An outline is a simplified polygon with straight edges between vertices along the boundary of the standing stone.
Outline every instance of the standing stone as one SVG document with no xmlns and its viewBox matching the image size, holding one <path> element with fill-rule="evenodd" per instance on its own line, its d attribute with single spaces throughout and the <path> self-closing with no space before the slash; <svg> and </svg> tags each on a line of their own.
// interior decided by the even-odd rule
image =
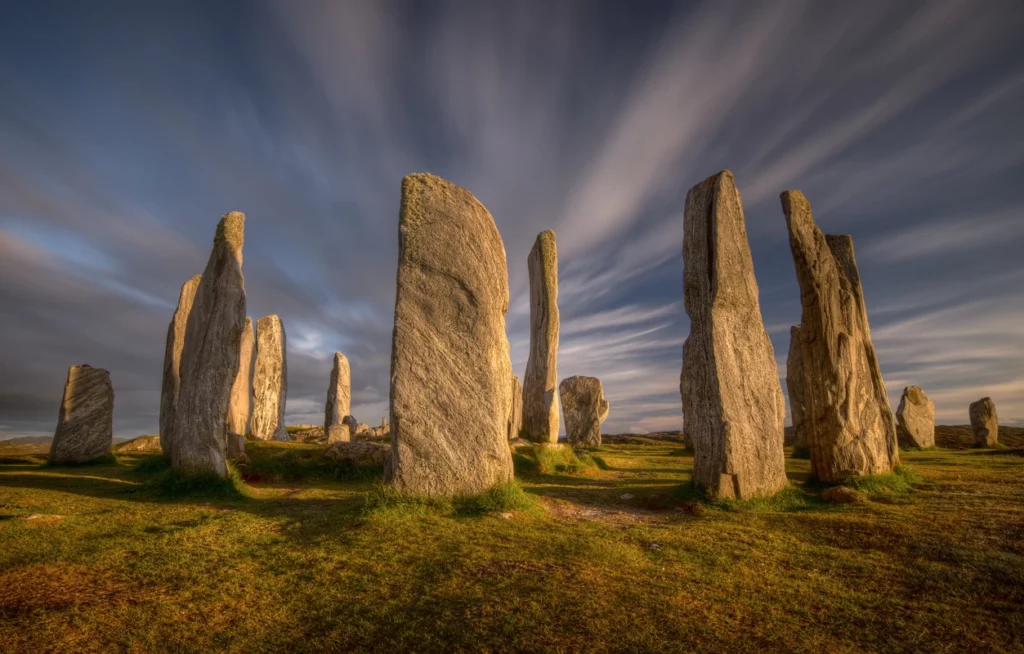
<svg viewBox="0 0 1024 654">
<path fill-rule="evenodd" d="M 891 472 L 899 463 L 895 423 L 872 342 L 859 274 L 854 257 L 852 238 L 845 235 L 823 235 L 814 222 L 808 201 L 800 191 L 792 190 L 782 193 L 781 200 L 786 218 L 802 301 L 802 316 L 796 346 L 799 351 L 799 377 L 797 381 L 803 399 L 802 430 L 810 452 L 812 477 L 826 483 L 840 483 L 858 476 Z"/>
<path fill-rule="evenodd" d="M 567 439 L 570 445 L 584 447 L 601 447 L 601 425 L 608 416 L 610 407 L 609 402 L 604 398 L 602 385 L 598 378 L 581 376 L 573 376 L 562 381 L 559 387 L 562 409 L 565 418 Z"/>
<path fill-rule="evenodd" d="M 803 372 L 800 356 L 800 325 L 793 325 L 790 332 L 791 338 L 787 362 L 786 384 L 789 397 L 794 436 L 794 454 L 798 453 L 805 457 L 808 447 L 804 424 L 804 402 L 800 382 Z"/>
<path fill-rule="evenodd" d="M 277 315 L 269 315 L 258 319 L 256 331 L 257 341 L 256 361 L 253 381 L 254 399 L 251 427 L 253 436 L 260 440 L 270 440 L 289 441 L 285 423 L 287 387 L 286 337 L 282 322 Z"/>
<path fill-rule="evenodd" d="M 226 449 L 226 429 L 231 390 L 239 369 L 240 346 L 246 315 L 246 301 L 242 268 L 245 215 L 239 212 L 231 212 L 223 217 L 218 226 L 211 254 L 201 279 L 188 319 L 180 366 L 181 378 L 177 411 L 173 422 L 172 441 L 172 467 L 182 475 L 190 476 L 214 474 L 222 478 L 227 478 Z"/>
<path fill-rule="evenodd" d="M 996 408 L 990 397 L 986 397 L 971 404 L 969 408 L 970 420 L 974 434 L 976 447 L 991 448 L 996 447 L 998 440 L 998 422 Z"/>
<path fill-rule="evenodd" d="M 252 376 L 255 344 L 252 318 L 246 317 L 240 341 L 239 366 L 232 388 L 227 423 L 227 455 L 231 460 L 240 457 L 245 451 L 245 437 L 249 432 L 249 425 L 252 408 Z"/>
<path fill-rule="evenodd" d="M 511 381 L 511 399 L 508 422 L 507 423 L 508 427 L 507 432 L 509 440 L 518 438 L 522 429 L 523 411 L 523 387 L 518 377 L 513 375 Z"/>
<path fill-rule="evenodd" d="M 512 372 L 504 318 L 509 302 L 508 277 L 503 243 L 492 216 L 470 192 L 430 174 L 414 174 L 403 178 L 399 233 L 399 259 L 392 353 L 390 401 L 392 460 L 387 476 L 397 490 L 414 495 L 470 495 L 513 480 L 512 460 L 506 434 Z"/>
<path fill-rule="evenodd" d="M 689 394 L 690 413 L 685 416 L 694 450 L 694 484 L 714 497 L 746 499 L 774 494 L 786 487 L 784 440 L 785 400 L 781 390 L 772 344 L 764 328 L 740 195 L 731 172 L 722 171 L 691 188 L 686 198 L 683 243 L 685 307 L 691 321 L 691 331 L 685 345 L 682 375 Z"/>
<path fill-rule="evenodd" d="M 350 426 L 344 420 L 349 415 L 351 394 L 350 383 L 350 365 L 348 360 L 341 352 L 335 352 L 325 408 L 325 431 L 328 443 L 347 442 L 351 440 Z"/>
<path fill-rule="evenodd" d="M 111 452 L 114 395 L 109 371 L 87 365 L 74 365 L 69 368 L 60 409 L 57 427 L 48 457 L 50 463 L 63 464 L 76 464 L 89 462 L 109 456 Z"/>
<path fill-rule="evenodd" d="M 178 402 L 180 383 L 180 364 L 188 318 L 201 280 L 201 275 L 196 275 L 187 281 L 181 288 L 177 307 L 168 328 L 164 356 L 159 425 L 159 438 L 162 451 L 167 458 L 171 458 L 172 452 L 171 436 L 173 431 L 173 421 Z"/>
<path fill-rule="evenodd" d="M 909 386 L 904 389 L 896 414 L 897 422 L 897 436 L 899 445 L 905 447 L 928 448 L 935 446 L 935 413 L 934 404 L 919 386 Z"/>
<path fill-rule="evenodd" d="M 530 312 L 531 316 L 530 349 L 523 385 L 523 434 L 526 439 L 540 443 L 557 443 L 559 431 L 557 356 L 560 323 L 557 303 L 558 285 L 558 264 L 555 234 L 554 230 L 546 230 L 538 235 L 528 258 L 528 267 L 530 283 Z"/>
</svg>

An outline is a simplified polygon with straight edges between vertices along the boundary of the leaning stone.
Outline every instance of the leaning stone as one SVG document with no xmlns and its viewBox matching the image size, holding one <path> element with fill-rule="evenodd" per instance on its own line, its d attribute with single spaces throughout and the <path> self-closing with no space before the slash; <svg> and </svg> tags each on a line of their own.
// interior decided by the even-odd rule
<svg viewBox="0 0 1024 654">
<path fill-rule="evenodd" d="M 730 171 L 723 171 L 691 188 L 686 198 L 683 247 L 685 307 L 692 325 L 685 345 L 682 375 L 689 397 L 685 423 L 694 448 L 694 484 L 715 497 L 744 499 L 772 495 L 789 485 L 785 474 L 784 433 L 785 401 L 780 387 L 772 344 L 764 328 L 740 195 Z"/>
<path fill-rule="evenodd" d="M 239 368 L 232 386 L 227 423 L 227 455 L 229 459 L 238 459 L 245 451 L 245 437 L 249 432 L 249 425 L 252 409 L 252 376 L 255 344 L 252 319 L 246 316 L 240 341 L 239 354 Z"/>
<path fill-rule="evenodd" d="M 163 371 L 159 420 L 159 438 L 164 455 L 170 459 L 172 455 L 171 437 L 173 430 L 173 423 L 178 401 L 180 385 L 180 362 L 183 349 L 188 318 L 201 280 L 201 275 L 196 275 L 183 284 L 180 293 L 177 307 L 168 328 L 163 366 Z"/>
<path fill-rule="evenodd" d="M 335 352 L 325 408 L 325 431 L 328 436 L 328 443 L 351 441 L 351 435 L 348 425 L 344 421 L 351 411 L 350 402 L 351 397 L 350 380 L 350 367 L 348 359 L 340 352 Z"/>
<path fill-rule="evenodd" d="M 285 417 L 287 386 L 286 335 L 280 318 L 276 315 L 268 315 L 257 320 L 257 351 L 253 382 L 254 402 L 251 424 L 251 430 L 254 437 L 259 440 L 268 440 L 291 441 L 286 430 Z"/>
<path fill-rule="evenodd" d="M 905 447 L 928 448 L 935 446 L 935 412 L 934 405 L 921 388 L 916 385 L 904 388 L 896 414 L 897 422 L 897 435 L 899 445 Z"/>
<path fill-rule="evenodd" d="M 557 442 L 559 431 L 557 355 L 560 323 L 557 301 L 558 287 L 558 263 L 555 234 L 554 230 L 546 230 L 538 235 L 528 258 L 531 318 L 530 351 L 523 383 L 523 428 L 524 437 L 534 442 Z"/>
<path fill-rule="evenodd" d="M 504 247 L 492 216 L 468 191 L 430 174 L 414 174 L 403 179 L 399 234 L 399 261 L 392 354 L 390 403 L 392 456 L 389 480 L 398 491 L 416 495 L 473 495 L 513 479 L 512 461 L 506 434 L 512 372 L 504 318 L 509 303 L 508 278 Z"/>
<path fill-rule="evenodd" d="M 238 372 L 241 340 L 245 322 L 246 304 L 242 266 L 245 215 L 239 212 L 233 212 L 224 216 L 219 223 L 211 254 L 197 291 L 188 319 L 180 369 L 181 379 L 178 403 L 172 430 L 172 467 L 181 474 L 188 476 L 215 474 L 223 479 L 227 477 L 226 427 L 231 390 Z"/>
<path fill-rule="evenodd" d="M 895 423 L 872 342 L 859 274 L 854 256 L 852 238 L 843 235 L 825 237 L 814 222 L 808 201 L 800 191 L 790 190 L 781 195 L 802 299 L 802 317 L 794 347 L 798 348 L 800 377 L 796 380 L 803 400 L 802 433 L 810 451 L 812 477 L 827 483 L 840 483 L 858 476 L 891 472 L 899 462 Z"/>
<path fill-rule="evenodd" d="M 570 445 L 582 447 L 601 447 L 601 424 L 608 417 L 610 405 L 603 395 L 603 390 L 600 380 L 594 377 L 574 376 L 562 381 L 559 388 L 563 414 L 565 418 L 567 439 Z"/>
<path fill-rule="evenodd" d="M 998 419 L 995 405 L 989 396 L 970 404 L 969 414 L 976 447 L 993 448 L 998 444 Z"/>
<path fill-rule="evenodd" d="M 507 426 L 507 432 L 509 440 L 519 438 L 522 430 L 523 410 L 523 387 L 518 377 L 513 375 L 511 382 L 511 401 Z"/>
<path fill-rule="evenodd" d="M 112 446 L 113 412 L 114 395 L 109 371 L 87 365 L 74 365 L 69 368 L 59 413 L 58 423 L 48 456 L 49 462 L 57 464 L 79 464 L 101 459 L 110 455 Z"/>
<path fill-rule="evenodd" d="M 330 446 L 325 453 L 326 458 L 336 463 L 348 463 L 362 467 L 388 467 L 392 454 L 392 449 L 390 445 L 364 441 L 354 441 L 352 442 L 339 442 Z"/>
</svg>

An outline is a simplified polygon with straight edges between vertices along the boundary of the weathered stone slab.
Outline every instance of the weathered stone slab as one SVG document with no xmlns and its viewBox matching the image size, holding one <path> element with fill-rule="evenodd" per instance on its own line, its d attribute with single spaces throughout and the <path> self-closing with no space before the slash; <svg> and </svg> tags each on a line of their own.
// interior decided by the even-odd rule
<svg viewBox="0 0 1024 654">
<path fill-rule="evenodd" d="M 793 325 L 790 331 L 791 339 L 787 362 L 786 382 L 791 411 L 790 412 L 794 435 L 794 452 L 806 452 L 808 448 L 806 435 L 804 429 L 804 402 L 800 383 L 803 373 L 800 355 L 800 325 Z"/>
<path fill-rule="evenodd" d="M 601 447 L 601 425 L 608 416 L 610 408 L 609 402 L 604 398 L 602 385 L 598 378 L 582 376 L 573 376 L 563 380 L 559 387 L 562 410 L 565 418 L 567 439 L 571 445 L 582 447 Z"/>
<path fill-rule="evenodd" d="M 522 429 L 523 411 L 523 387 L 518 377 L 513 375 L 511 382 L 511 403 L 509 413 L 507 434 L 510 440 L 519 438 Z"/>
<path fill-rule="evenodd" d="M 352 436 L 349 425 L 344 421 L 351 411 L 350 365 L 348 359 L 340 352 L 335 352 L 325 408 L 325 430 L 327 434 L 329 443 L 350 441 Z"/>
<path fill-rule="evenodd" d="M 101 459 L 110 455 L 112 446 L 113 410 L 114 396 L 109 371 L 84 365 L 74 365 L 69 368 L 59 413 L 57 428 L 49 451 L 48 460 L 56 464 L 79 464 Z"/>
<path fill-rule="evenodd" d="M 802 432 L 810 451 L 812 476 L 826 483 L 840 483 L 858 476 L 890 472 L 899 462 L 895 423 L 872 342 L 859 274 L 854 257 L 852 239 L 846 235 L 824 236 L 815 224 L 809 203 L 800 191 L 791 190 L 783 193 L 781 199 L 787 222 L 802 302 L 802 317 L 796 345 L 799 352 L 799 388 L 803 399 Z"/>
<path fill-rule="evenodd" d="M 909 386 L 904 388 L 896 414 L 897 422 L 897 436 L 899 445 L 905 447 L 929 448 L 935 446 L 935 412 L 934 405 L 921 388 L 917 386 Z"/>
<path fill-rule="evenodd" d="M 164 356 L 159 423 L 159 438 L 162 451 L 167 458 L 171 458 L 172 452 L 171 438 L 173 430 L 173 421 L 178 402 L 180 383 L 180 364 L 188 318 L 201 280 L 201 275 L 196 275 L 184 283 L 181 289 L 177 307 L 168 328 Z"/>
<path fill-rule="evenodd" d="M 686 431 L 694 443 L 694 484 L 715 497 L 744 499 L 775 494 L 787 486 L 783 446 L 785 406 L 771 342 L 763 325 L 756 282 L 740 196 L 731 173 L 724 170 L 691 188 L 686 198 L 683 243 L 685 307 L 691 322 L 690 334 L 685 343 L 682 375 L 689 398 L 683 400 L 690 412 L 685 415 Z"/>
<path fill-rule="evenodd" d="M 430 174 L 414 174 L 403 179 L 399 234 L 399 257 L 391 374 L 391 437 L 393 456 L 388 479 L 397 490 L 416 495 L 470 495 L 513 480 L 512 462 L 506 434 L 512 372 L 504 318 L 509 302 L 508 279 L 504 246 L 491 214 L 468 191 Z"/>
<path fill-rule="evenodd" d="M 251 424 L 251 430 L 254 437 L 260 440 L 268 440 L 291 441 L 286 431 L 285 418 L 287 387 L 286 335 L 281 319 L 276 315 L 267 315 L 257 321 L 256 337 L 257 341 L 256 360 L 253 381 L 254 401 Z"/>
<path fill-rule="evenodd" d="M 558 285 L 558 264 L 555 231 L 547 230 L 538 235 L 528 258 L 528 267 L 530 283 L 530 306 L 531 316 L 530 351 L 523 383 L 523 407 L 522 428 L 524 437 L 534 442 L 558 442 L 559 427 L 557 356 L 560 321 L 557 303 Z"/>
<path fill-rule="evenodd" d="M 223 216 L 218 226 L 211 254 L 203 274 L 188 318 L 184 345 L 181 356 L 179 397 L 172 430 L 172 468 L 187 476 L 214 474 L 226 479 L 226 429 L 231 390 L 239 369 L 240 343 L 245 322 L 246 304 L 242 266 L 245 215 L 238 211 Z"/>
<path fill-rule="evenodd" d="M 239 368 L 232 386 L 227 422 L 227 455 L 229 459 L 238 458 L 245 450 L 245 437 L 249 432 L 249 425 L 252 409 L 252 380 L 255 344 L 252 318 L 246 317 L 240 341 L 239 351 Z"/>
<path fill-rule="evenodd" d="M 975 439 L 975 446 L 986 448 L 996 447 L 998 443 L 998 419 L 995 405 L 989 396 L 970 404 L 969 410 L 970 420 Z"/>
</svg>

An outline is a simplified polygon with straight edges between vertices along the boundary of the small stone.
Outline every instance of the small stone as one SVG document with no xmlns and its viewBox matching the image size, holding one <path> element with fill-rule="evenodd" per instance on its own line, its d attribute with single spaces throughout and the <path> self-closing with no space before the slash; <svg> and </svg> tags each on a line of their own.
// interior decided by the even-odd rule
<svg viewBox="0 0 1024 654">
<path fill-rule="evenodd" d="M 285 416 L 287 389 L 286 335 L 280 318 L 276 315 L 269 315 L 258 319 L 256 328 L 257 350 L 253 381 L 254 401 L 251 424 L 251 430 L 254 437 L 259 440 L 291 441 L 285 426 Z"/>
<path fill-rule="evenodd" d="M 559 431 L 557 356 L 560 321 L 557 303 L 558 287 L 558 264 L 555 231 L 547 230 L 538 235 L 528 258 L 528 267 L 530 283 L 530 309 L 531 316 L 530 349 L 523 385 L 523 437 L 534 442 L 557 442 Z"/>
<path fill-rule="evenodd" d="M 995 405 L 989 396 L 970 404 L 969 414 L 976 447 L 993 448 L 998 444 L 998 419 Z"/>
<path fill-rule="evenodd" d="M 347 462 L 357 466 L 366 467 L 387 467 L 391 458 L 391 447 L 385 444 L 362 441 L 354 441 L 350 442 L 339 442 L 330 446 L 325 453 L 326 458 L 337 463 Z"/>
<path fill-rule="evenodd" d="M 917 386 L 909 386 L 904 388 L 896 414 L 897 422 L 897 434 L 899 445 L 905 447 L 929 448 L 935 446 L 935 412 L 934 405 L 921 388 Z"/>
<path fill-rule="evenodd" d="M 609 403 L 604 397 L 600 380 L 594 377 L 574 376 L 562 381 L 559 387 L 563 413 L 565 418 L 567 439 L 570 445 L 585 447 L 601 447 L 601 424 L 607 417 L 609 410 Z"/>
<path fill-rule="evenodd" d="M 509 512 L 503 512 L 498 515 L 503 519 L 508 520 L 510 520 L 513 518 L 513 514 Z"/>
<path fill-rule="evenodd" d="M 111 455 L 114 395 L 109 371 L 83 364 L 71 366 L 68 371 L 55 435 L 50 448 L 48 459 L 52 464 L 74 464 L 90 462 Z"/>
<path fill-rule="evenodd" d="M 621 500 L 632 500 L 635 496 L 629 493 L 625 493 L 619 496 L 620 501 Z"/>
</svg>

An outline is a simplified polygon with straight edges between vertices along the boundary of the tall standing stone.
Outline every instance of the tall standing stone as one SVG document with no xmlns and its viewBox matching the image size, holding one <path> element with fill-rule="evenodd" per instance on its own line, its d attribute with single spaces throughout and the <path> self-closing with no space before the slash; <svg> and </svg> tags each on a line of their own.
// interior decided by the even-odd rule
<svg viewBox="0 0 1024 654">
<path fill-rule="evenodd" d="M 64 464 L 69 463 L 74 464 L 85 463 L 109 456 L 111 451 L 114 395 L 109 371 L 87 365 L 74 365 L 69 368 L 60 408 L 57 427 L 48 457 L 51 463 Z"/>
<path fill-rule="evenodd" d="M 935 446 L 935 413 L 934 404 L 919 386 L 909 386 L 904 388 L 896 414 L 897 424 L 897 436 L 899 445 L 905 447 L 929 448 Z"/>
<path fill-rule="evenodd" d="M 286 336 L 281 319 L 276 315 L 268 315 L 257 320 L 256 339 L 257 337 L 256 360 L 253 380 L 254 398 L 251 426 L 253 436 L 260 440 L 272 440 L 289 441 L 285 423 L 285 416 L 287 389 Z"/>
<path fill-rule="evenodd" d="M 239 457 L 245 450 L 245 437 L 249 432 L 249 425 L 252 409 L 252 380 L 255 344 L 253 323 L 251 317 L 246 317 L 240 341 L 239 366 L 232 388 L 227 423 L 227 456 L 232 459 Z"/>
<path fill-rule="evenodd" d="M 609 402 L 604 398 L 602 384 L 598 378 L 582 376 L 573 376 L 562 381 L 559 387 L 562 410 L 565 418 L 567 439 L 571 445 L 583 447 L 601 447 L 601 425 L 608 416 L 610 408 Z"/>
<path fill-rule="evenodd" d="M 975 447 L 991 448 L 996 446 L 998 442 L 998 421 L 995 404 L 990 397 L 986 397 L 970 404 L 969 414 L 975 441 Z"/>
<path fill-rule="evenodd" d="M 223 217 L 218 226 L 211 254 L 201 279 L 188 319 L 180 367 L 181 377 L 178 404 L 172 431 L 172 467 L 185 476 L 214 474 L 222 478 L 227 477 L 226 450 L 227 417 L 232 387 L 239 369 L 240 346 L 246 315 L 246 301 L 242 271 L 245 215 L 239 212 L 231 212 Z"/>
<path fill-rule="evenodd" d="M 511 440 L 519 437 L 522 429 L 523 413 L 523 387 L 518 377 L 513 375 L 511 379 L 511 401 L 508 422 L 507 432 L 509 440 Z"/>
<path fill-rule="evenodd" d="M 325 408 L 325 432 L 329 443 L 342 442 L 347 442 L 351 440 L 350 425 L 344 421 L 350 413 L 351 390 L 350 385 L 350 365 L 348 359 L 340 352 L 335 352 Z"/>
<path fill-rule="evenodd" d="M 506 434 L 512 372 L 504 319 L 509 303 L 508 277 L 503 243 L 492 216 L 470 192 L 430 174 L 414 174 L 403 178 L 399 233 L 399 258 L 392 352 L 390 404 L 393 458 L 387 476 L 397 491 L 418 495 L 471 495 L 513 480 L 512 460 Z"/>
<path fill-rule="evenodd" d="M 804 404 L 803 395 L 800 385 L 800 381 L 802 377 L 802 362 L 800 358 L 801 347 L 800 342 L 800 325 L 793 325 L 790 331 L 791 338 L 787 361 L 786 383 L 790 404 L 790 411 L 794 434 L 794 452 L 807 453 L 808 447 L 804 424 Z"/>
<path fill-rule="evenodd" d="M 530 350 L 523 382 L 523 433 L 525 438 L 538 443 L 557 442 L 559 431 L 557 355 L 560 323 L 557 301 L 558 289 L 558 263 L 555 234 L 554 230 L 546 230 L 538 235 L 528 258 L 528 266 L 530 285 L 530 313 L 531 317 Z"/>
<path fill-rule="evenodd" d="M 800 372 L 798 383 L 803 399 L 802 429 L 810 452 L 812 476 L 825 483 L 840 483 L 857 476 L 890 472 L 899 462 L 895 423 L 872 342 L 859 274 L 854 257 L 852 238 L 845 235 L 823 235 L 814 222 L 809 203 L 801 191 L 792 190 L 782 193 L 781 200 L 786 218 L 802 301 L 802 316 L 796 346 L 799 352 Z"/>
<path fill-rule="evenodd" d="M 685 345 L 682 375 L 690 396 L 688 402 L 691 414 L 684 416 L 694 448 L 694 484 L 716 497 L 743 499 L 774 494 L 786 487 L 784 444 L 785 400 L 780 387 L 772 344 L 763 325 L 755 276 L 745 225 L 741 199 L 730 171 L 722 171 L 691 188 L 686 198 L 683 241 L 685 307 L 691 321 L 691 330 Z"/>
<path fill-rule="evenodd" d="M 159 438 L 162 451 L 167 458 L 172 458 L 172 442 L 173 422 L 178 401 L 180 385 L 180 364 L 188 319 L 201 279 L 201 275 L 196 275 L 184 283 L 181 289 L 177 307 L 168 328 L 163 369 L 159 423 Z"/>
</svg>

